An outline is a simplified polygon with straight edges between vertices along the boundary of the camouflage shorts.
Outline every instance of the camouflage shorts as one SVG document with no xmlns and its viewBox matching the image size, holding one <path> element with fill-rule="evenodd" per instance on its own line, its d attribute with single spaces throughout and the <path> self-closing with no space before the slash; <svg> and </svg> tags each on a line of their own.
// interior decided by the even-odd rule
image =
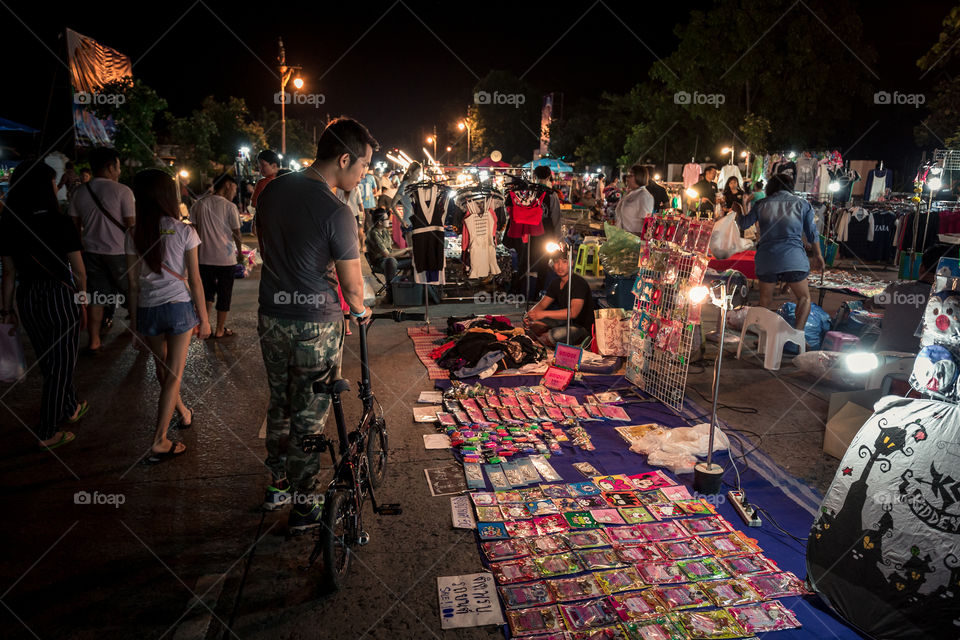
<svg viewBox="0 0 960 640">
<path fill-rule="evenodd" d="M 297 492 L 312 490 L 319 467 L 319 453 L 303 453 L 301 442 L 304 435 L 323 432 L 330 404 L 330 396 L 313 393 L 312 385 L 315 381 L 331 379 L 339 374 L 344 330 L 342 321 L 322 323 L 276 318 L 260 314 L 258 326 L 262 355 L 266 369 L 270 394 L 267 422 L 266 444 L 268 455 L 265 462 L 275 479 L 286 478 Z M 289 435 L 286 451 L 282 451 L 282 437 Z"/>
</svg>

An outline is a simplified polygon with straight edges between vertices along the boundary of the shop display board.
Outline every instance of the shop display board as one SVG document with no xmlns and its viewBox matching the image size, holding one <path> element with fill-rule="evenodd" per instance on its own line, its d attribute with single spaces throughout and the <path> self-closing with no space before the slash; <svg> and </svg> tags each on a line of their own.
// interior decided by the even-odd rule
<svg viewBox="0 0 960 640">
<path fill-rule="evenodd" d="M 631 354 L 626 364 L 626 377 L 634 384 L 676 411 L 681 411 L 694 334 L 700 321 L 700 305 L 690 304 L 687 294 L 690 288 L 701 284 L 708 261 L 707 254 L 714 221 L 686 217 L 681 215 L 649 216 L 645 219 L 642 235 L 645 242 L 639 260 L 639 273 L 634 290 L 635 304 L 631 322 Z"/>
</svg>

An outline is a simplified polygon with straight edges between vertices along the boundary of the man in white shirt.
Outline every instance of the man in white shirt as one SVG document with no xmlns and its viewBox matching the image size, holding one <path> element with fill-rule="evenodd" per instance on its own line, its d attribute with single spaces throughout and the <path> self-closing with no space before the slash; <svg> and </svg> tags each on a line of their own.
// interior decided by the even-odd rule
<svg viewBox="0 0 960 640">
<path fill-rule="evenodd" d="M 76 189 L 67 209 L 81 235 L 87 277 L 89 353 L 98 354 L 101 347 L 101 329 L 105 306 L 126 305 L 128 293 L 124 244 L 126 230 L 135 224 L 134 191 L 118 182 L 120 175 L 120 155 L 113 148 L 97 148 L 91 151 L 89 159 L 94 178 Z"/>
<path fill-rule="evenodd" d="M 230 174 L 223 174 L 214 181 L 214 193 L 203 196 L 191 208 L 190 214 L 201 241 L 198 250 L 199 269 L 209 316 L 216 300 L 217 324 L 211 338 L 231 337 L 235 334 L 225 325 L 230 310 L 236 267 L 243 259 L 239 212 L 237 207 L 233 202 L 237 189 L 236 181 Z"/>
<path fill-rule="evenodd" d="M 628 191 L 621 199 L 616 207 L 616 226 L 636 235 L 641 235 L 643 224 L 643 219 L 652 214 L 654 207 L 654 197 L 646 188 L 649 178 L 649 173 L 646 167 L 638 164 L 633 166 L 625 176 L 625 180 Z"/>
</svg>

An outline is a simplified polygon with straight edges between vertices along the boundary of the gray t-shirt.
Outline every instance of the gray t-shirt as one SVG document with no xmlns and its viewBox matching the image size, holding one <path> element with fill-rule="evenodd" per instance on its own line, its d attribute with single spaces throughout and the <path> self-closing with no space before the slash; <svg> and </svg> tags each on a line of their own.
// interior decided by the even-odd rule
<svg viewBox="0 0 960 640">
<path fill-rule="evenodd" d="M 190 215 L 202 242 L 198 250 L 198 263 L 204 265 L 229 266 L 237 264 L 235 243 L 233 232 L 241 228 L 238 209 L 234 204 L 218 194 L 209 194 L 200 198 L 191 208 Z"/>
<path fill-rule="evenodd" d="M 90 196 L 86 185 L 82 185 L 75 192 L 70 202 L 68 210 L 69 216 L 82 219 L 82 241 L 85 252 L 110 255 L 123 255 L 125 250 L 124 231 L 108 219 Z M 114 220 L 123 224 L 125 219 L 135 219 L 135 205 L 133 191 L 127 186 L 111 180 L 97 177 L 92 179 L 88 184 L 103 206 Z"/>
<path fill-rule="evenodd" d="M 338 284 L 334 261 L 359 259 L 357 223 L 350 208 L 339 200 L 325 183 L 308 178 L 302 171 L 279 176 L 268 185 L 258 199 L 257 213 L 263 262 L 259 293 L 260 313 L 271 317 L 316 322 L 331 322 L 344 319 L 337 292 Z"/>
</svg>

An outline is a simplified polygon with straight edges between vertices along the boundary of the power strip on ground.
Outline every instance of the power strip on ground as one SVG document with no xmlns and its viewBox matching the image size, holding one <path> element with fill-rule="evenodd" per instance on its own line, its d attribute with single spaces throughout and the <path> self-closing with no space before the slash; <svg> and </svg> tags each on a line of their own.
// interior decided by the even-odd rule
<svg viewBox="0 0 960 640">
<path fill-rule="evenodd" d="M 752 505 L 743 506 L 744 495 L 742 491 L 728 491 L 728 498 L 740 516 L 749 527 L 759 527 L 762 523 L 761 519 Z"/>
</svg>

